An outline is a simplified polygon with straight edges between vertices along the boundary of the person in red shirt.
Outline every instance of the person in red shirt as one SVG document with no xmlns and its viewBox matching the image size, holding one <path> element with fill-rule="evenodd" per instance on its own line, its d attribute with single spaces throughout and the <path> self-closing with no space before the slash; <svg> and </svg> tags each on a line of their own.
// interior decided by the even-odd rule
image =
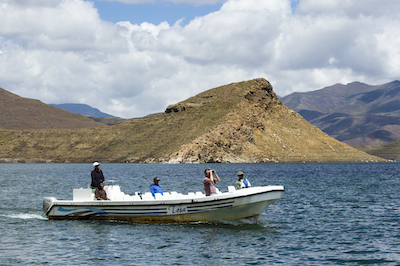
<svg viewBox="0 0 400 266">
<path fill-rule="evenodd" d="M 203 183 L 206 196 L 208 196 L 219 193 L 218 192 L 218 190 L 214 184 L 221 181 L 215 170 L 206 169 L 204 173 L 205 173 L 205 178 L 203 179 Z M 215 174 L 215 178 L 213 177 L 213 173 Z"/>
</svg>

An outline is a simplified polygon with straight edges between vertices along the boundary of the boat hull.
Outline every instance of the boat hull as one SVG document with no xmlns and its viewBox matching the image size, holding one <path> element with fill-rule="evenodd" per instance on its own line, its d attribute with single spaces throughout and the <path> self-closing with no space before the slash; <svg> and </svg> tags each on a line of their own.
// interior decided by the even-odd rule
<svg viewBox="0 0 400 266">
<path fill-rule="evenodd" d="M 43 207 L 46 214 L 49 219 L 74 219 L 97 220 L 113 220 L 144 223 L 167 223 L 176 222 L 181 223 L 205 221 L 232 220 L 250 217 L 258 217 L 268 206 L 281 197 L 285 189 L 281 186 L 269 186 L 265 187 L 256 187 L 229 192 L 207 197 L 168 199 L 158 199 L 126 201 L 58 201 L 54 198 L 45 198 Z"/>
</svg>

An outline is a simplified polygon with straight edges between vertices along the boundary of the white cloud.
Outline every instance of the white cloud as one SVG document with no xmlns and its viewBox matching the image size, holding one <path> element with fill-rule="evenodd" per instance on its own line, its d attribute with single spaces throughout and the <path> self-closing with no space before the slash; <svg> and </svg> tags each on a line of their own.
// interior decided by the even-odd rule
<svg viewBox="0 0 400 266">
<path fill-rule="evenodd" d="M 221 3 L 227 1 L 225 0 L 103 0 L 105 1 L 114 2 L 118 2 L 130 4 L 147 3 L 158 3 L 169 2 L 179 4 L 179 3 L 183 3 L 195 5 L 204 5 Z"/>
<path fill-rule="evenodd" d="M 192 20 L 187 25 L 162 23 L 157 25 L 145 22 L 139 25 L 123 22 L 114 24 L 102 21 L 92 3 L 81 0 L 6 1 L 0 7 L 0 87 L 24 97 L 35 98 L 47 103 L 84 103 L 97 108 L 104 112 L 127 118 L 143 116 L 151 113 L 164 111 L 168 104 L 175 103 L 210 88 L 234 82 L 263 77 L 269 80 L 278 94 L 282 96 L 292 92 L 312 90 L 335 84 L 356 81 L 377 84 L 399 79 L 400 68 L 399 5 L 394 1 L 350 1 L 345 0 L 325 1 L 300 0 L 294 15 L 289 0 L 227 0 L 220 10 Z M 187 0 L 193 4 L 200 2 Z"/>
<path fill-rule="evenodd" d="M 354 18 L 361 16 L 369 16 L 373 17 L 388 16 L 395 18 L 397 18 L 400 10 L 400 6 L 397 1 L 389 0 L 382 0 L 378 1 L 374 0 L 363 0 L 362 2 L 358 1 L 350 0 L 326 0 L 322 1 L 314 0 L 300 0 L 296 12 L 305 15 L 310 14 L 314 15 L 333 14 L 338 14 L 342 16 L 348 16 Z"/>
</svg>

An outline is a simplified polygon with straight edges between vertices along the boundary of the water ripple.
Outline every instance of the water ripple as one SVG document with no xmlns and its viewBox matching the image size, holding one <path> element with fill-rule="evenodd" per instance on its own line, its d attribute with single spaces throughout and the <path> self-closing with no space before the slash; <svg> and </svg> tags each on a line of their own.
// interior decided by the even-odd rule
<svg viewBox="0 0 400 266">
<path fill-rule="evenodd" d="M 1 264 L 10 265 L 46 264 L 51 265 L 290 265 L 362 265 L 371 264 L 400 265 L 400 209 L 398 204 L 400 200 L 400 168 L 398 163 L 344 163 L 340 164 L 267 164 L 213 165 L 223 179 L 218 188 L 222 189 L 234 183 L 237 171 L 243 171 L 253 185 L 274 184 L 284 185 L 286 190 L 282 198 L 269 207 L 261 216 L 259 220 L 247 219 L 206 223 L 176 224 L 141 224 L 107 221 L 59 221 L 47 220 L 41 210 L 42 198 L 48 196 L 67 199 L 72 197 L 72 188 L 78 186 L 87 187 L 91 166 L 84 164 L 2 164 L 0 170 L 0 179 L 3 188 L 0 200 L 0 250 Z M 107 179 L 121 179 L 124 193 L 132 194 L 136 191 L 148 191 L 153 176 L 163 176 L 161 185 L 165 191 L 178 191 L 183 193 L 202 190 L 202 171 L 210 165 L 166 165 L 102 164 Z M 25 182 L 32 179 L 36 181 L 33 189 L 26 189 Z"/>
</svg>

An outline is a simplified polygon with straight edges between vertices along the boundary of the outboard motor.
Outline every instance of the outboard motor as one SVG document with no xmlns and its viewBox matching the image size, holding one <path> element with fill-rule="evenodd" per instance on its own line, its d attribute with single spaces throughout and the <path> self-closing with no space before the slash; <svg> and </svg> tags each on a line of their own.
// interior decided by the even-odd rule
<svg viewBox="0 0 400 266">
<path fill-rule="evenodd" d="M 45 197 L 43 200 L 43 210 L 46 215 L 47 215 L 49 210 L 52 206 L 54 202 L 55 200 L 56 202 L 56 198 L 52 197 Z"/>
</svg>

